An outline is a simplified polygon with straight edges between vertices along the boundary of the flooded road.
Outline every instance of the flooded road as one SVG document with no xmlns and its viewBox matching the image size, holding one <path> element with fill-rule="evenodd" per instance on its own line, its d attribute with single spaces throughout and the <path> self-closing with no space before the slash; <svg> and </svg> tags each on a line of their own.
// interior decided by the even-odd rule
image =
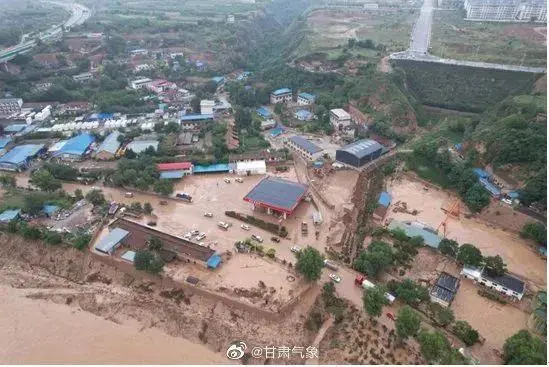
<svg viewBox="0 0 549 367">
<path fill-rule="evenodd" d="M 184 339 L 170 336 L 158 329 L 151 328 L 140 331 L 141 327 L 136 321 L 126 320 L 121 325 L 104 319 L 87 312 L 75 309 L 71 307 L 42 300 L 34 300 L 25 297 L 25 289 L 15 289 L 0 284 L 0 339 L 0 362 L 8 364 L 24 363 L 59 364 L 218 364 L 227 363 L 227 359 L 221 354 L 215 353 L 204 346 Z"/>
</svg>

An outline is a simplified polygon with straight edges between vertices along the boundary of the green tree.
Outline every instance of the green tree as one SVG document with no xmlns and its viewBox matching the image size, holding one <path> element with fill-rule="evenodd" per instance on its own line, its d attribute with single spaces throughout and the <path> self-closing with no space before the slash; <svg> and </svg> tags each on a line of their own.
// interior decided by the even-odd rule
<svg viewBox="0 0 549 367">
<path fill-rule="evenodd" d="M 154 183 L 154 187 L 153 188 L 155 192 L 161 195 L 166 195 L 164 196 L 170 195 L 173 191 L 173 184 L 171 181 L 167 180 L 158 180 L 158 181 Z"/>
<path fill-rule="evenodd" d="M 534 337 L 526 330 L 521 330 L 506 340 L 506 341 L 503 347 L 504 351 L 504 360 L 506 364 L 513 365 L 546 365 L 547 361 L 547 351 L 545 343 L 541 339 Z"/>
<path fill-rule="evenodd" d="M 406 339 L 410 336 L 416 335 L 419 329 L 421 321 L 420 317 L 409 306 L 405 306 L 399 310 L 397 317 L 396 324 L 396 331 L 398 336 L 403 339 Z"/>
<path fill-rule="evenodd" d="M 93 189 L 87 193 L 85 197 L 87 201 L 91 203 L 95 206 L 99 206 L 105 203 L 106 203 L 105 197 L 104 196 L 101 190 L 97 189 Z"/>
<path fill-rule="evenodd" d="M 14 175 L 5 174 L 1 174 L 3 175 L 0 175 L 0 185 L 5 188 L 14 187 L 16 186 L 16 180 Z"/>
<path fill-rule="evenodd" d="M 84 197 L 83 193 L 81 189 L 77 188 L 74 192 L 75 197 L 78 201 L 83 199 Z"/>
<path fill-rule="evenodd" d="M 442 254 L 455 258 L 457 255 L 459 247 L 459 245 L 456 241 L 443 238 L 445 239 L 442 239 L 439 245 L 438 249 Z"/>
<path fill-rule="evenodd" d="M 322 256 L 319 251 L 314 248 L 308 246 L 300 252 L 298 257 L 296 266 L 296 270 L 300 273 L 309 281 L 315 281 L 320 278 L 322 269 L 324 265 L 324 261 Z"/>
<path fill-rule="evenodd" d="M 464 197 L 464 200 L 468 207 L 474 212 L 479 212 L 483 208 L 489 204 L 490 200 L 490 196 L 488 193 L 480 183 L 477 183 L 470 187 L 467 191 Z"/>
<path fill-rule="evenodd" d="M 422 354 L 426 360 L 435 364 L 443 358 L 445 354 L 451 351 L 450 343 L 442 333 L 438 331 L 431 333 L 424 329 L 422 329 L 419 333 L 417 338 L 419 343 Z"/>
<path fill-rule="evenodd" d="M 54 245 L 58 244 L 62 242 L 62 238 L 60 234 L 58 232 L 52 231 L 48 231 L 44 233 L 44 242 L 48 243 L 46 244 Z"/>
<path fill-rule="evenodd" d="M 151 214 L 153 210 L 153 209 L 152 205 L 148 202 L 145 202 L 143 206 L 143 211 L 147 214 Z"/>
<path fill-rule="evenodd" d="M 453 330 L 456 335 L 468 346 L 474 345 L 478 341 L 479 337 L 478 331 L 474 329 L 465 321 L 457 321 L 453 327 Z"/>
<path fill-rule="evenodd" d="M 354 268 L 359 271 L 371 277 L 377 277 L 380 273 L 383 270 L 394 262 L 394 256 L 391 247 L 386 243 L 382 241 L 373 241 L 368 247 L 366 251 L 361 252 L 354 263 Z"/>
<path fill-rule="evenodd" d="M 372 317 L 378 317 L 381 315 L 383 307 L 389 303 L 385 295 L 386 291 L 383 286 L 374 286 L 376 287 L 364 290 L 363 299 L 363 303 L 365 311 Z"/>
<path fill-rule="evenodd" d="M 130 205 L 130 209 L 138 212 L 144 211 L 143 210 L 142 206 L 140 202 L 132 202 Z"/>
<path fill-rule="evenodd" d="M 492 256 L 484 257 L 484 261 L 485 269 L 493 276 L 500 276 L 504 275 L 507 270 L 506 264 L 504 263 L 502 258 L 498 255 L 494 256 Z"/>
<path fill-rule="evenodd" d="M 200 98 L 196 97 L 195 97 L 191 100 L 190 105 L 194 113 L 200 113 Z"/>
<path fill-rule="evenodd" d="M 18 230 L 19 232 L 24 238 L 34 240 L 40 239 L 42 236 L 40 229 L 23 221 L 19 224 L 19 228 Z"/>
<path fill-rule="evenodd" d="M 135 255 L 134 260 L 134 267 L 138 270 L 148 270 L 151 262 L 153 260 L 154 256 L 151 252 L 143 250 L 138 250 Z"/>
<path fill-rule="evenodd" d="M 35 215 L 39 214 L 42 210 L 45 200 L 43 194 L 39 192 L 32 192 L 25 195 L 23 204 L 22 211 L 23 212 L 30 215 Z"/>
<path fill-rule="evenodd" d="M 280 115 L 282 112 L 283 107 L 282 103 L 277 103 L 276 105 L 275 103 L 274 112 L 278 115 Z"/>
<path fill-rule="evenodd" d="M 544 224 L 537 222 L 529 222 L 524 225 L 520 233 L 521 237 L 528 238 L 534 240 L 537 244 L 542 244 L 547 242 L 547 230 Z"/>
<path fill-rule="evenodd" d="M 87 247 L 89 243 L 91 240 L 91 234 L 82 233 L 77 235 L 73 242 L 73 246 L 79 250 L 82 250 Z"/>
<path fill-rule="evenodd" d="M 160 238 L 153 236 L 151 236 L 147 241 L 148 249 L 151 251 L 160 251 L 163 247 L 164 243 L 163 242 Z"/>
<path fill-rule="evenodd" d="M 128 159 L 134 159 L 138 156 L 137 155 L 134 151 L 130 149 L 126 149 L 124 153 L 124 157 Z"/>
<path fill-rule="evenodd" d="M 441 326 L 446 326 L 452 324 L 455 320 L 455 316 L 453 311 L 449 308 L 443 307 L 442 306 L 437 310 L 436 315 L 436 317 L 438 321 Z"/>
<path fill-rule="evenodd" d="M 429 294 L 428 289 L 424 287 L 410 279 L 406 279 L 398 285 L 395 290 L 396 296 L 401 299 L 408 304 L 412 305 L 416 305 L 420 303 L 429 299 Z"/>
<path fill-rule="evenodd" d="M 31 180 L 32 184 L 44 191 L 50 191 L 48 192 L 54 191 L 61 188 L 61 182 L 57 179 L 55 179 L 51 173 L 46 170 L 42 169 L 34 172 L 31 176 Z"/>
<path fill-rule="evenodd" d="M 463 264 L 475 267 L 479 267 L 481 264 L 483 259 L 481 251 L 472 244 L 464 244 L 459 247 L 457 258 L 458 261 Z"/>
<path fill-rule="evenodd" d="M 269 248 L 266 253 L 266 256 L 270 258 L 274 258 L 276 254 L 276 249 L 272 248 Z"/>
</svg>

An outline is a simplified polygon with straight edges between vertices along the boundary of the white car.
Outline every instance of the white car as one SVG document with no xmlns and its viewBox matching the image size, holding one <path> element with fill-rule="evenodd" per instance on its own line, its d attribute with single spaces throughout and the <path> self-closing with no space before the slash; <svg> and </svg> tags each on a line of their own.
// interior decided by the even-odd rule
<svg viewBox="0 0 549 367">
<path fill-rule="evenodd" d="M 251 227 L 245 224 L 243 224 L 242 223 L 241 228 L 245 230 L 250 230 L 251 228 Z"/>
<path fill-rule="evenodd" d="M 509 205 L 513 205 L 511 204 L 513 203 L 511 199 L 503 198 L 501 201 Z"/>
<path fill-rule="evenodd" d="M 239 183 L 243 183 L 243 179 L 239 177 L 238 177 L 234 179 L 236 180 L 235 181 Z"/>
<path fill-rule="evenodd" d="M 190 233 L 195 236 L 200 234 L 200 231 L 198 230 L 192 230 Z"/>
<path fill-rule="evenodd" d="M 263 241 L 263 240 L 260 236 L 253 234 L 252 234 L 251 238 L 256 241 L 262 243 Z"/>
<path fill-rule="evenodd" d="M 206 234 L 204 232 L 200 233 L 196 238 L 196 241 L 200 241 L 206 237 Z"/>
<path fill-rule="evenodd" d="M 231 183 L 231 182 L 230 178 L 224 178 L 224 181 L 227 183 Z"/>
<path fill-rule="evenodd" d="M 190 232 L 186 233 L 183 237 L 183 239 L 190 240 L 192 238 L 192 234 L 193 233 Z"/>
<path fill-rule="evenodd" d="M 297 253 L 301 251 L 301 248 L 298 246 L 292 246 L 291 249 L 292 252 Z"/>
<path fill-rule="evenodd" d="M 214 217 L 213 216 L 213 214 L 209 212 L 204 213 L 204 216 L 210 218 Z"/>
<path fill-rule="evenodd" d="M 330 274 L 329 275 L 330 279 L 337 283 L 340 283 L 341 281 L 341 277 L 336 274 L 332 273 Z"/>
</svg>

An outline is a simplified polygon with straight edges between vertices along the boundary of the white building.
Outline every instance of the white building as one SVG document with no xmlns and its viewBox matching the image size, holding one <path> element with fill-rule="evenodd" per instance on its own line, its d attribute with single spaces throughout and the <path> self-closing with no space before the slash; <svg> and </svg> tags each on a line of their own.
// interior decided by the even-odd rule
<svg viewBox="0 0 549 367">
<path fill-rule="evenodd" d="M 5 99 L 0 99 L 0 115 L 10 115 L 16 113 L 20 113 L 23 102 L 24 101 L 20 98 L 3 98 Z"/>
<path fill-rule="evenodd" d="M 141 78 L 135 80 L 130 83 L 130 87 L 135 90 L 140 89 L 148 88 L 151 85 L 152 81 L 150 78 Z"/>
<path fill-rule="evenodd" d="M 235 172 L 239 175 L 257 175 L 266 174 L 267 170 L 266 168 L 266 164 L 264 160 L 257 160 L 253 161 L 236 162 L 236 168 Z"/>
<path fill-rule="evenodd" d="M 281 88 L 271 92 L 270 97 L 270 103 L 273 104 L 282 103 L 286 103 L 292 101 L 292 90 L 288 88 Z"/>
<path fill-rule="evenodd" d="M 350 125 L 351 123 L 351 117 L 349 113 L 342 109 L 333 109 L 331 110 L 330 111 L 330 122 L 335 129 L 342 129 L 342 128 Z"/>
<path fill-rule="evenodd" d="M 93 74 L 89 72 L 85 72 L 85 73 L 78 74 L 73 76 L 72 79 L 78 82 L 84 82 L 93 79 Z"/>
<path fill-rule="evenodd" d="M 526 288 L 525 283 L 521 280 L 507 273 L 501 276 L 491 276 L 484 268 L 480 269 L 468 266 L 464 266 L 460 274 L 467 278 L 479 283 L 487 287 L 495 290 L 507 296 L 517 298 L 515 299 L 521 300 L 524 295 Z"/>
<path fill-rule="evenodd" d="M 284 141 L 285 146 L 296 153 L 300 154 L 304 159 L 312 161 L 322 157 L 323 153 L 323 149 L 319 147 L 315 144 L 304 138 L 296 135 L 286 139 Z"/>
<path fill-rule="evenodd" d="M 235 18 L 234 15 L 230 14 L 227 17 L 227 23 L 233 23 L 235 22 Z"/>
<path fill-rule="evenodd" d="M 209 100 L 201 100 L 200 105 L 200 110 L 202 115 L 213 115 L 214 111 L 215 103 L 215 101 Z"/>
<path fill-rule="evenodd" d="M 514 22 L 546 22 L 547 18 L 547 5 L 545 0 L 465 0 L 464 4 L 464 8 L 466 12 L 466 19 L 473 20 L 499 21 Z"/>
<path fill-rule="evenodd" d="M 310 105 L 314 104 L 316 98 L 314 95 L 307 93 L 301 92 L 303 93 L 299 93 L 297 97 L 297 104 L 300 105 Z"/>
</svg>

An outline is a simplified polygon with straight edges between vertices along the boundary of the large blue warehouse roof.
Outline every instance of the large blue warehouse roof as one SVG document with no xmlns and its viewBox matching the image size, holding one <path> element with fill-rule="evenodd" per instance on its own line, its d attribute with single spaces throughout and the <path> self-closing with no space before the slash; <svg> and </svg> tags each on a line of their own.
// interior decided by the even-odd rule
<svg viewBox="0 0 549 367">
<path fill-rule="evenodd" d="M 244 198 L 245 201 L 264 205 L 287 213 L 291 213 L 305 194 L 307 192 L 308 186 L 306 185 L 274 177 L 266 177 L 257 184 Z"/>
<path fill-rule="evenodd" d="M 373 140 L 367 139 L 363 139 L 350 144 L 343 147 L 340 150 L 351 154 L 360 159 L 361 158 L 369 155 L 379 150 L 381 150 L 384 148 L 379 143 Z"/>
<path fill-rule="evenodd" d="M 84 133 L 76 136 L 66 141 L 64 145 L 56 152 L 55 151 L 54 156 L 57 156 L 65 154 L 78 155 L 83 155 L 91 144 L 94 142 L 94 138 L 91 134 Z"/>
<path fill-rule="evenodd" d="M 18 165 L 26 161 L 30 157 L 34 156 L 45 146 L 42 144 L 29 144 L 25 145 L 21 145 L 17 146 L 12 149 L 7 153 L 0 158 L 0 163 L 6 163 Z"/>
<path fill-rule="evenodd" d="M 314 154 L 319 152 L 323 150 L 322 149 L 313 143 L 306 139 L 300 136 L 296 135 L 289 138 L 290 142 L 291 141 L 298 146 L 306 151 L 311 154 Z"/>
<path fill-rule="evenodd" d="M 279 95 L 290 93 L 292 93 L 292 90 L 288 88 L 281 88 L 272 92 L 272 94 L 276 96 Z"/>
</svg>

